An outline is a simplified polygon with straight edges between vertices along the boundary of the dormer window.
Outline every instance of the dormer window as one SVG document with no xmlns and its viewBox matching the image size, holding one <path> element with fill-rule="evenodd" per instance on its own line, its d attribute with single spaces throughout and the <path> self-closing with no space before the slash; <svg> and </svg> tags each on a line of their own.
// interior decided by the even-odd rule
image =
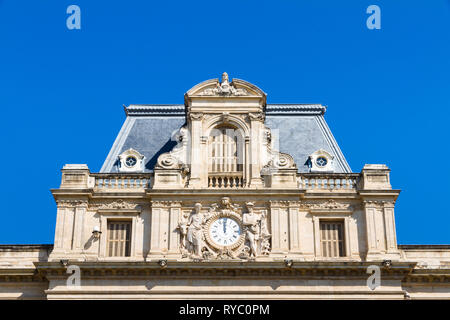
<svg viewBox="0 0 450 320">
<path fill-rule="evenodd" d="M 242 147 L 237 130 L 231 127 L 220 127 L 212 130 L 209 140 L 209 172 L 240 172 L 243 170 L 242 161 L 242 153 L 241 149 Z"/>
<path fill-rule="evenodd" d="M 308 163 L 310 168 L 310 172 L 333 172 L 334 170 L 333 162 L 334 156 L 332 155 L 328 152 L 322 149 L 320 149 L 309 156 Z"/>
<path fill-rule="evenodd" d="M 137 151 L 131 148 L 119 155 L 119 171 L 122 172 L 141 172 L 145 169 L 143 168 L 144 160 L 145 156 L 141 154 Z"/>
<path fill-rule="evenodd" d="M 324 167 L 326 166 L 328 162 L 327 158 L 326 158 L 322 156 L 316 159 L 316 163 L 318 167 Z"/>
<path fill-rule="evenodd" d="M 230 126 L 221 126 L 212 130 L 209 138 L 208 149 L 208 169 L 209 187 L 238 187 L 242 186 L 244 182 L 243 177 L 243 146 L 241 136 L 238 130 Z"/>
<path fill-rule="evenodd" d="M 126 159 L 125 163 L 128 168 L 130 168 L 134 167 L 137 163 L 137 159 L 133 156 L 128 156 Z"/>
</svg>

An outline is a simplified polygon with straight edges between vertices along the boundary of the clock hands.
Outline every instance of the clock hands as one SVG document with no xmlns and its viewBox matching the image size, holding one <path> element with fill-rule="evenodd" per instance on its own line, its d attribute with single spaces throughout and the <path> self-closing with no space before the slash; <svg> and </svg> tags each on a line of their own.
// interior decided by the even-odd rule
<svg viewBox="0 0 450 320">
<path fill-rule="evenodd" d="M 223 221 L 223 231 L 225 235 L 226 233 L 226 224 L 227 220 L 226 217 Z"/>
</svg>

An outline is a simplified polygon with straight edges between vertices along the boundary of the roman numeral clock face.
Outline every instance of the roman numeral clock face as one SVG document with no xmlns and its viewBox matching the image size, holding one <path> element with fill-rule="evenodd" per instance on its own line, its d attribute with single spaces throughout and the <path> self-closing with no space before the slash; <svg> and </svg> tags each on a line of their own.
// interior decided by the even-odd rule
<svg viewBox="0 0 450 320">
<path fill-rule="evenodd" d="M 210 226 L 209 233 L 210 237 L 217 245 L 222 246 L 229 246 L 234 244 L 238 241 L 241 234 L 240 226 L 237 221 L 231 218 L 226 217 L 222 217 L 213 222 Z"/>
</svg>

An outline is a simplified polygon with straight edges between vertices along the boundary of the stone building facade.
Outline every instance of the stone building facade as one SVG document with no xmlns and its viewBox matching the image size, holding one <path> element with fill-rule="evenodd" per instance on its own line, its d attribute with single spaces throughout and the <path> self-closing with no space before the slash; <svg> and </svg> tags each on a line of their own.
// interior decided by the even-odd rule
<svg viewBox="0 0 450 320">
<path fill-rule="evenodd" d="M 353 173 L 324 119 L 325 107 L 321 105 L 299 104 L 267 104 L 265 93 L 253 84 L 237 79 L 230 80 L 225 72 L 220 79 L 208 80 L 195 86 L 186 93 L 184 105 L 131 105 L 125 108 L 126 120 L 100 172 L 92 174 L 87 165 L 69 164 L 64 166 L 60 188 L 51 190 L 57 205 L 55 239 L 53 245 L 0 245 L 0 298 L 25 299 L 209 299 L 213 298 L 292 299 L 379 299 L 450 298 L 450 245 L 397 245 L 395 225 L 395 202 L 401 191 L 391 188 L 389 167 L 379 164 L 366 164 L 360 173 Z M 367 279 L 376 275 L 381 282 L 374 286 Z"/>
</svg>

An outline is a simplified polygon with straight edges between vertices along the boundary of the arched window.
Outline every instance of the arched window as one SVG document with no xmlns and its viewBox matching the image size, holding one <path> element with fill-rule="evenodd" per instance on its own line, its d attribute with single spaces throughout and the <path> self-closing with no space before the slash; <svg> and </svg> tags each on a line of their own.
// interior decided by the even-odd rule
<svg viewBox="0 0 450 320">
<path fill-rule="evenodd" d="M 230 127 L 220 127 L 212 130 L 209 139 L 209 172 L 215 173 L 228 172 L 242 172 L 243 168 L 242 153 L 242 141 L 240 133 L 237 129 Z"/>
<path fill-rule="evenodd" d="M 228 126 L 221 126 L 212 130 L 209 137 L 208 150 L 208 166 L 209 186 L 214 187 L 238 187 L 242 186 L 244 182 L 243 177 L 243 146 L 241 133 L 235 128 Z"/>
</svg>

